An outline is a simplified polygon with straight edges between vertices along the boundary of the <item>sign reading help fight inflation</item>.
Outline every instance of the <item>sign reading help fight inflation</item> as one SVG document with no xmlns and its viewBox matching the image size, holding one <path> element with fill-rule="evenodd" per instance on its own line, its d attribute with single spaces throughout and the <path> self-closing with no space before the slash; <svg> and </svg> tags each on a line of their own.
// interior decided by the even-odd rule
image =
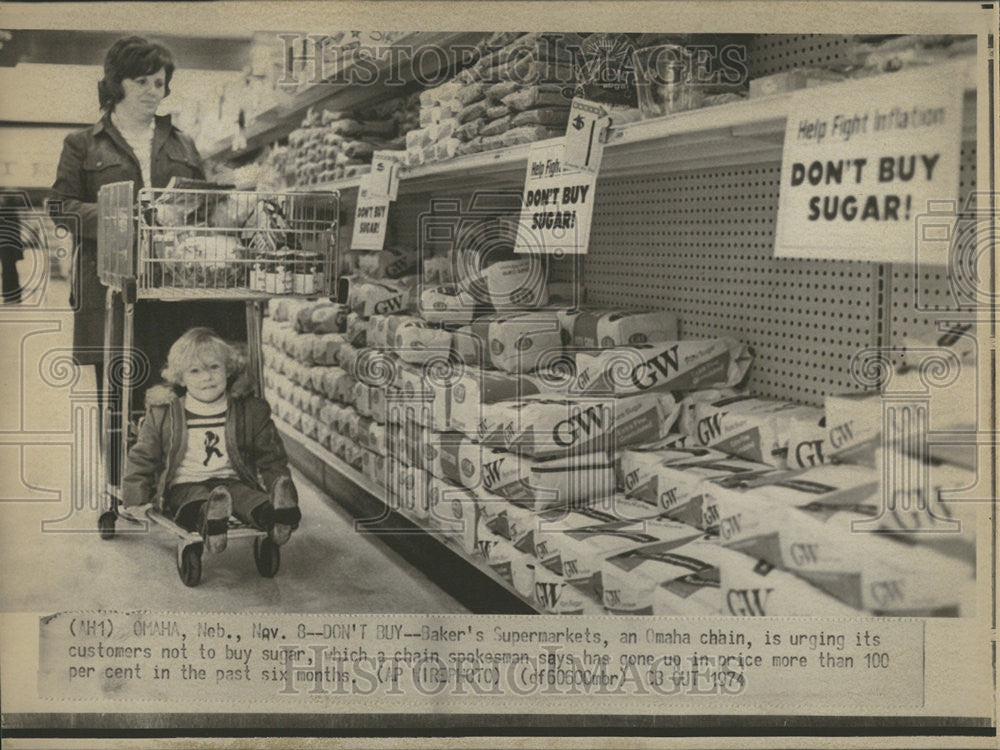
<svg viewBox="0 0 1000 750">
<path fill-rule="evenodd" d="M 969 68 L 966 62 L 891 75 L 891 83 L 876 87 L 866 80 L 795 92 L 786 127 L 774 256 L 860 260 L 875 262 L 912 262 L 916 259 L 918 218 L 943 201 L 957 201 L 958 195 L 964 85 Z M 946 263 L 947 248 L 938 244 L 938 258 L 927 258 L 921 250 L 921 262 Z"/>
<path fill-rule="evenodd" d="M 522 205 L 515 244 L 515 253 L 553 253 L 586 254 L 588 245 L 594 201 L 596 174 L 567 168 L 563 159 L 564 144 L 560 141 L 553 145 L 546 141 L 531 147 L 527 162 L 527 171 L 522 199 Z"/>
</svg>

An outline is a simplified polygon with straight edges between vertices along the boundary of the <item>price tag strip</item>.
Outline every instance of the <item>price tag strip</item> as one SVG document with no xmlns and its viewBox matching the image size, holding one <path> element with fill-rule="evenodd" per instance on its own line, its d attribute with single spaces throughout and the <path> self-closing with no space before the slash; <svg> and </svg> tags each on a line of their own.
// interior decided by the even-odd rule
<svg viewBox="0 0 1000 750">
<path fill-rule="evenodd" d="M 599 170 L 603 154 L 605 137 L 610 123 L 609 113 L 603 105 L 575 97 L 572 103 L 565 139 L 563 164 L 567 167 L 596 174 Z"/>
</svg>

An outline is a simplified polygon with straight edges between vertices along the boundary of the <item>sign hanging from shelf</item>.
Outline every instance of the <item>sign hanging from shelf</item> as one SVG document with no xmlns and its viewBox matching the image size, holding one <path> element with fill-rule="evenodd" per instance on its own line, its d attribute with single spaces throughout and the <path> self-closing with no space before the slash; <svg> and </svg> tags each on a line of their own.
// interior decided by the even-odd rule
<svg viewBox="0 0 1000 750">
<path fill-rule="evenodd" d="M 586 172 L 598 173 L 604 149 L 604 137 L 610 122 L 607 109 L 600 104 L 574 97 L 569 115 L 564 148 L 564 163 L 566 167 L 579 169 Z"/>
<path fill-rule="evenodd" d="M 387 151 L 376 151 L 373 155 L 371 170 L 360 179 L 351 245 L 352 250 L 382 250 L 384 245 L 390 203 L 397 199 L 401 158 L 401 152 Z"/>
<path fill-rule="evenodd" d="M 547 142 L 533 145 L 528 154 L 526 175 L 514 251 L 518 253 L 564 254 L 586 254 L 588 248 L 597 174 L 569 168 L 564 163 L 564 143 L 559 141 L 554 144 Z"/>
<path fill-rule="evenodd" d="M 947 248 L 939 242 L 935 258 L 919 248 L 918 225 L 931 206 L 958 199 L 962 133 L 963 97 L 968 65 L 949 65 L 893 74 L 890 82 L 864 80 L 797 92 L 792 99 L 785 133 L 775 245 L 775 257 L 836 259 L 896 263 L 948 263 Z"/>
</svg>

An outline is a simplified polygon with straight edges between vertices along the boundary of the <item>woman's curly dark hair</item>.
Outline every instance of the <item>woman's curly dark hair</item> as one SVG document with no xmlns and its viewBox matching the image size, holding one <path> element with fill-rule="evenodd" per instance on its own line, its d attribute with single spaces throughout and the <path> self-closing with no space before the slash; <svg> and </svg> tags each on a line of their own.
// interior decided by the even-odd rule
<svg viewBox="0 0 1000 750">
<path fill-rule="evenodd" d="M 126 78 L 132 79 L 151 74 L 163 69 L 165 77 L 165 96 L 170 94 L 169 84 L 175 67 L 170 51 L 162 45 L 137 36 L 132 36 L 117 40 L 107 52 L 104 64 L 104 76 L 98 85 L 99 104 L 102 111 L 112 111 L 117 103 L 125 97 L 121 81 Z"/>
</svg>

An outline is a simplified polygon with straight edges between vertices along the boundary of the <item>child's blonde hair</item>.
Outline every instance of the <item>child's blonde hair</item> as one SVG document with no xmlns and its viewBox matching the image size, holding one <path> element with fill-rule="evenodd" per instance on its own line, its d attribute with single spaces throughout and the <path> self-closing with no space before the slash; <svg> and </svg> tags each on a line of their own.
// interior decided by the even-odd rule
<svg viewBox="0 0 1000 750">
<path fill-rule="evenodd" d="M 175 385 L 183 385 L 183 374 L 191 367 L 203 361 L 206 353 L 212 353 L 225 364 L 227 377 L 245 368 L 244 359 L 237 348 L 223 339 L 212 329 L 205 327 L 190 328 L 174 342 L 169 351 L 166 365 L 162 373 L 163 379 Z"/>
</svg>

